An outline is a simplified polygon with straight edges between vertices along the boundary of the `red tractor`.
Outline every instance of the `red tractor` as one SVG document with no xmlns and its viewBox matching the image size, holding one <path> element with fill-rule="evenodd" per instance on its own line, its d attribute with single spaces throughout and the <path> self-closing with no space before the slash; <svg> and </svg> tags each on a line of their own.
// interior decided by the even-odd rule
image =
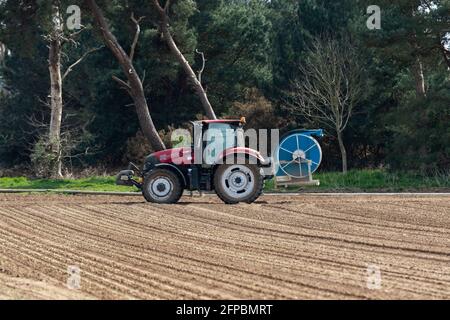
<svg viewBox="0 0 450 320">
<path fill-rule="evenodd" d="M 117 176 L 117 185 L 135 186 L 141 190 L 146 200 L 150 202 L 164 204 L 173 204 L 178 202 L 185 190 L 202 192 L 214 191 L 226 204 L 253 203 L 259 198 L 263 191 L 265 179 L 272 179 L 271 160 L 263 157 L 258 151 L 245 147 L 245 142 L 243 128 L 245 124 L 245 119 L 240 120 L 218 120 L 193 122 L 194 141 L 191 147 L 177 148 L 154 153 L 147 157 L 142 170 L 131 164 L 129 170 L 123 171 Z M 219 131 L 224 139 L 219 142 L 214 138 L 208 138 L 209 132 L 215 136 Z"/>
</svg>

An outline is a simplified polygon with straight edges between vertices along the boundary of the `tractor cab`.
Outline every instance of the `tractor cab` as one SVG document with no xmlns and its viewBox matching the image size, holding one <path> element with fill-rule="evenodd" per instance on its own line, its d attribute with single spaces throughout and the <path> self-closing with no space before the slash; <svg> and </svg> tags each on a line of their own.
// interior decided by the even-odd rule
<svg viewBox="0 0 450 320">
<path fill-rule="evenodd" d="M 221 120 L 199 121 L 193 122 L 193 149 L 194 153 L 197 157 L 201 154 L 205 165 L 213 165 L 219 161 L 221 156 L 225 155 L 228 150 L 235 150 L 241 148 L 245 148 L 244 130 L 245 122 L 245 117 L 240 120 Z"/>
</svg>

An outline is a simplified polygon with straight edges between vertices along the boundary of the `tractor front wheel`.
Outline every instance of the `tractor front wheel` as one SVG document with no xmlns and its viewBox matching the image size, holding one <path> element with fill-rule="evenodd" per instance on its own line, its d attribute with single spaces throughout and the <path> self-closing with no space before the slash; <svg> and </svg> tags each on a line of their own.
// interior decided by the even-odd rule
<svg viewBox="0 0 450 320">
<path fill-rule="evenodd" d="M 214 185 L 217 194 L 221 200 L 228 204 L 237 204 L 241 202 L 248 203 L 253 203 L 261 196 L 264 186 L 264 179 L 260 168 L 255 165 L 221 165 L 217 170 L 214 179 Z"/>
<path fill-rule="evenodd" d="M 145 177 L 143 188 L 143 194 L 146 200 L 149 202 L 161 204 L 174 204 L 178 202 L 182 196 L 183 190 L 180 180 L 177 175 L 172 172 L 168 170 L 160 169 L 152 171 Z"/>
</svg>

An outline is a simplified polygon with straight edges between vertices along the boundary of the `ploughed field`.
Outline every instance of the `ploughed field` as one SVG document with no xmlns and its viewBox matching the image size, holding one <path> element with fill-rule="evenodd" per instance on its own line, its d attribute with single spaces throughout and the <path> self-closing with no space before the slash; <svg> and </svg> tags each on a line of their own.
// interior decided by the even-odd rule
<svg viewBox="0 0 450 320">
<path fill-rule="evenodd" d="M 264 196 L 254 205 L 225 206 L 215 197 L 183 198 L 181 204 L 170 206 L 149 204 L 139 197 L 28 195 L 0 195 L 0 299 L 298 299 L 418 299 L 450 298 L 450 198 L 443 196 L 355 196 L 347 197 L 306 195 L 290 196 Z M 80 290 L 67 288 L 68 266 L 80 267 Z"/>
</svg>

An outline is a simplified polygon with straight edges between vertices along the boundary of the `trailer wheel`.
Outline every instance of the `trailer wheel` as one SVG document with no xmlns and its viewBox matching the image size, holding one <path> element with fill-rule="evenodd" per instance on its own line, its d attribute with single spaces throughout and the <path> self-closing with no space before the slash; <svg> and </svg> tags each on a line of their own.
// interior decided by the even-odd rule
<svg viewBox="0 0 450 320">
<path fill-rule="evenodd" d="M 182 196 L 183 192 L 183 189 L 181 185 L 181 182 L 177 175 L 172 172 L 168 170 L 162 169 L 158 169 L 150 172 L 145 178 L 143 189 L 143 194 L 146 200 L 149 202 L 161 204 L 174 204 L 178 202 Z"/>
<path fill-rule="evenodd" d="M 264 188 L 264 179 L 260 168 L 255 165 L 221 165 L 217 170 L 214 179 L 214 184 L 216 192 L 220 199 L 227 204 L 237 204 L 241 202 L 248 203 L 254 203 L 261 195 Z"/>
</svg>

